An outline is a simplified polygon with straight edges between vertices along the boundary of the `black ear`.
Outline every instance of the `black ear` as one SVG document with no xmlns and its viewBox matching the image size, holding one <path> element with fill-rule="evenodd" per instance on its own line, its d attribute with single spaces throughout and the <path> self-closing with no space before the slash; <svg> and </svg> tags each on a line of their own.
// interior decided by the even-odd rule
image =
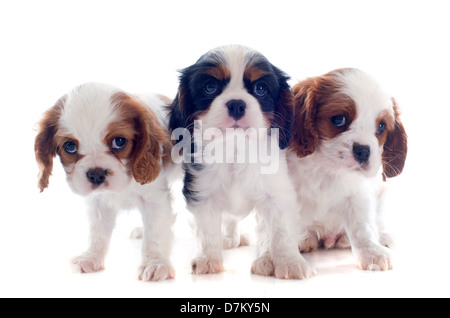
<svg viewBox="0 0 450 318">
<path fill-rule="evenodd" d="M 180 74 L 179 82 L 180 82 L 177 95 L 169 108 L 169 131 L 172 131 L 178 128 L 188 128 L 191 123 L 189 122 L 190 118 L 189 114 L 192 112 L 192 101 L 191 94 L 189 89 L 189 85 L 192 71 L 191 70 L 193 66 L 180 70 L 181 76 Z"/>
<path fill-rule="evenodd" d="M 169 107 L 170 108 L 169 117 L 169 131 L 172 131 L 178 128 L 185 128 L 186 126 L 186 120 L 182 110 L 183 104 L 183 99 L 184 99 L 182 91 L 182 87 L 180 86 L 177 96 Z"/>
<path fill-rule="evenodd" d="M 294 115 L 293 110 L 294 106 L 292 93 L 289 85 L 287 81 L 289 80 L 289 76 L 279 69 L 273 66 L 274 71 L 278 79 L 280 89 L 278 99 L 275 106 L 275 110 L 274 119 L 272 123 L 272 127 L 279 129 L 279 145 L 280 149 L 285 149 L 289 144 L 292 137 L 292 133 L 293 117 Z"/>
</svg>

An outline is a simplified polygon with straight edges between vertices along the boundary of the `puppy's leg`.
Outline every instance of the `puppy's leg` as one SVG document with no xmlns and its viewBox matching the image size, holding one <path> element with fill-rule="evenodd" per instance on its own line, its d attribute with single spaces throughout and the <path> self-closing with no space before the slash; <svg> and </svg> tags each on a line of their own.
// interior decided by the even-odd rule
<svg viewBox="0 0 450 318">
<path fill-rule="evenodd" d="M 249 245 L 249 241 L 248 237 L 240 232 L 239 227 L 239 223 L 240 219 L 232 216 L 224 214 L 222 217 L 223 241 L 223 249 L 229 249 L 236 248 L 240 246 L 245 246 Z"/>
<path fill-rule="evenodd" d="M 294 227 L 297 222 L 297 216 L 295 206 L 296 198 L 296 194 L 292 185 L 285 169 L 280 169 L 278 173 L 273 175 L 267 175 L 268 179 L 263 182 L 264 186 L 261 190 L 266 192 L 263 200 L 258 203 L 257 210 L 258 232 L 258 252 L 259 256 L 252 266 L 252 272 L 261 275 L 273 275 L 278 278 L 285 279 L 302 279 L 307 278 L 315 274 L 315 270 L 303 257 L 298 250 L 298 236 L 295 231 Z"/>
<path fill-rule="evenodd" d="M 205 274 L 218 273 L 223 270 L 223 266 L 222 249 L 223 245 L 221 231 L 221 212 L 214 209 L 214 205 L 209 203 L 209 199 L 207 199 L 195 206 L 188 205 L 188 209 L 194 214 L 196 230 L 195 231 L 197 239 L 199 245 L 197 255 L 192 262 L 192 273 L 197 274 Z"/>
<path fill-rule="evenodd" d="M 72 260 L 72 268 L 74 272 L 83 273 L 87 273 L 96 272 L 104 269 L 104 261 L 109 245 L 117 214 L 118 211 L 109 206 L 103 201 L 98 199 L 94 199 L 89 202 L 90 236 L 90 246 L 88 250 L 81 255 Z"/>
<path fill-rule="evenodd" d="M 385 225 L 384 214 L 385 208 L 384 210 L 386 192 L 384 187 L 383 187 L 381 192 L 379 195 L 377 203 L 377 210 L 376 221 L 378 229 L 379 239 L 379 243 L 383 246 L 390 248 L 394 248 L 395 242 L 394 238 L 392 235 L 388 230 Z"/>
<path fill-rule="evenodd" d="M 252 266 L 252 273 L 265 276 L 273 275 L 277 278 L 284 279 L 303 279 L 311 277 L 315 274 L 315 270 L 303 257 L 299 252 L 295 238 L 289 228 L 292 225 L 288 223 L 287 211 L 276 208 L 266 208 L 259 205 L 258 212 L 261 216 L 257 218 L 258 220 L 258 253 L 259 257 L 254 262 Z"/>
<path fill-rule="evenodd" d="M 376 209 L 374 204 L 370 197 L 364 196 L 360 196 L 351 198 L 350 207 L 346 220 L 346 232 L 351 244 L 352 250 L 358 261 L 358 267 L 364 270 L 385 270 L 392 269 L 392 258 L 390 250 L 380 244 L 377 229 L 375 218 Z"/>
<path fill-rule="evenodd" d="M 170 255 L 173 238 L 172 227 L 174 220 L 171 207 L 170 198 L 167 193 L 159 193 L 159 198 L 155 198 L 150 202 L 144 199 L 143 205 L 140 209 L 143 221 L 142 262 L 139 268 L 138 275 L 139 279 L 145 281 L 159 281 L 175 277 L 175 271 L 170 262 Z"/>
</svg>

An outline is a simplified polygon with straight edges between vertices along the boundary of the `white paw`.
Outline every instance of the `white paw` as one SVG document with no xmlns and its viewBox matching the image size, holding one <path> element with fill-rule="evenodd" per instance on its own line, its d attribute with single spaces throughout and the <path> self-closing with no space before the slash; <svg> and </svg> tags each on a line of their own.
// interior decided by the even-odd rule
<svg viewBox="0 0 450 318">
<path fill-rule="evenodd" d="M 378 270 L 383 271 L 388 270 L 393 268 L 392 263 L 392 259 L 391 252 L 388 248 L 381 246 L 376 246 L 374 247 L 369 247 L 363 248 L 358 250 L 358 267 L 363 270 Z"/>
<path fill-rule="evenodd" d="M 272 261 L 270 257 L 268 256 L 261 256 L 253 262 L 251 269 L 251 273 L 263 276 L 273 276 L 274 272 L 274 266 Z"/>
<path fill-rule="evenodd" d="M 305 239 L 301 240 L 298 247 L 300 252 L 302 252 L 306 253 L 314 251 L 318 249 L 319 243 L 319 239 L 318 239 L 316 234 L 314 233 L 308 233 Z"/>
<path fill-rule="evenodd" d="M 306 279 L 311 277 L 316 274 L 316 270 L 305 260 L 301 256 L 291 259 L 274 261 L 275 269 L 274 274 L 276 278 L 283 279 Z"/>
<path fill-rule="evenodd" d="M 223 249 L 231 249 L 236 248 L 242 246 L 248 246 L 249 244 L 249 240 L 247 236 L 242 234 L 239 236 L 225 236 L 223 239 Z"/>
<path fill-rule="evenodd" d="M 171 279 L 175 277 L 175 271 L 173 267 L 169 263 L 159 259 L 150 260 L 145 262 L 139 267 L 138 274 L 138 278 L 143 281 L 160 281 L 168 279 Z"/>
<path fill-rule="evenodd" d="M 192 262 L 192 273 L 197 275 L 218 273 L 223 271 L 223 262 L 222 258 L 217 258 L 205 256 L 195 258 Z"/>
<path fill-rule="evenodd" d="M 278 260 L 274 262 L 269 256 L 262 256 L 253 262 L 251 271 L 255 274 L 265 276 L 274 276 L 279 279 L 305 279 L 310 277 L 316 274 L 316 270 L 305 260 L 301 256 L 288 260 Z"/>
<path fill-rule="evenodd" d="M 336 242 L 335 248 L 342 249 L 346 249 L 351 248 L 351 245 L 348 236 L 344 233 Z"/>
<path fill-rule="evenodd" d="M 85 253 L 71 260 L 73 272 L 78 273 L 91 273 L 99 271 L 104 270 L 104 256 L 88 252 Z"/>
</svg>

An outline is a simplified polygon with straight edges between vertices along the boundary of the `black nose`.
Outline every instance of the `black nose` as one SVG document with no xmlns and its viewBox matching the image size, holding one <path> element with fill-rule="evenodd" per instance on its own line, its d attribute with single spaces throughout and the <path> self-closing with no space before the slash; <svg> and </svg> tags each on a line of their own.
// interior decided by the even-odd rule
<svg viewBox="0 0 450 318">
<path fill-rule="evenodd" d="M 238 120 L 244 116 L 246 107 L 246 103 L 244 101 L 240 100 L 230 100 L 230 101 L 226 103 L 228 109 L 228 113 L 230 117 L 235 118 L 233 119 Z"/>
<path fill-rule="evenodd" d="M 99 185 L 103 183 L 105 181 L 107 174 L 107 170 L 100 168 L 92 168 L 94 169 L 89 169 L 86 174 L 87 177 L 90 182 L 95 185 Z"/>
<path fill-rule="evenodd" d="M 360 163 L 364 163 L 368 162 L 370 155 L 370 147 L 365 145 L 360 145 L 355 143 L 353 146 L 353 155 L 356 160 Z"/>
</svg>

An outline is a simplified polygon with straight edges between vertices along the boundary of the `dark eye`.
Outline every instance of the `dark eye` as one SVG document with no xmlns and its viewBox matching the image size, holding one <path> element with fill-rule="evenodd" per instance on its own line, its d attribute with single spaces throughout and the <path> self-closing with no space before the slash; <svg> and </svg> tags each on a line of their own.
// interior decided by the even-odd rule
<svg viewBox="0 0 450 318">
<path fill-rule="evenodd" d="M 334 126 L 339 127 L 344 127 L 346 124 L 346 117 L 343 115 L 339 115 L 331 117 L 331 121 Z"/>
<path fill-rule="evenodd" d="M 254 88 L 253 92 L 254 90 L 255 95 L 262 97 L 266 95 L 267 91 L 267 89 L 265 85 L 263 84 L 255 84 Z"/>
<path fill-rule="evenodd" d="M 210 81 L 205 85 L 204 90 L 206 94 L 211 95 L 217 92 L 218 86 L 216 82 Z"/>
<path fill-rule="evenodd" d="M 72 141 L 68 141 L 64 143 L 63 146 L 64 151 L 69 154 L 76 154 L 78 149 L 76 143 Z"/>
<path fill-rule="evenodd" d="M 122 137 L 117 137 L 112 140 L 112 144 L 111 147 L 113 148 L 111 149 L 116 151 L 121 150 L 125 147 L 127 143 L 127 139 L 126 139 Z"/>
<path fill-rule="evenodd" d="M 376 134 L 379 135 L 383 134 L 384 130 L 385 132 L 386 124 L 384 122 L 380 122 L 377 128 Z"/>
</svg>

